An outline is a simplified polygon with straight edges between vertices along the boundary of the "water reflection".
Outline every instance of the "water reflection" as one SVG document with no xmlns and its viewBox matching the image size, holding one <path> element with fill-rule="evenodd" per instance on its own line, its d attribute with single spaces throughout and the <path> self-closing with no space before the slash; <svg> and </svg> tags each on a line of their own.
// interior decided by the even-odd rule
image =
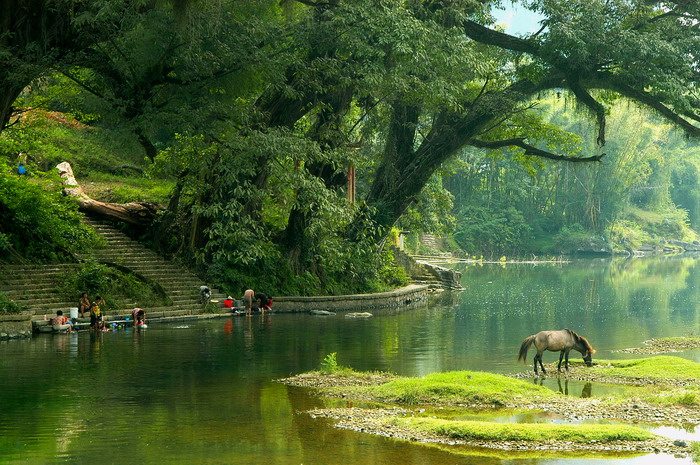
<svg viewBox="0 0 700 465">
<path fill-rule="evenodd" d="M 444 293 L 428 307 L 404 311 L 375 311 L 375 319 L 359 320 L 276 314 L 192 323 L 185 327 L 151 324 L 147 330 L 39 336 L 31 340 L 0 342 L 0 455 L 2 463 L 109 463 L 176 464 L 205 463 L 250 464 L 445 464 L 611 464 L 690 463 L 685 460 L 657 456 L 599 460 L 512 457 L 472 450 L 468 455 L 331 428 L 325 420 L 314 419 L 302 412 L 323 405 L 323 401 L 305 391 L 274 383 L 274 379 L 317 368 L 326 355 L 336 351 L 339 363 L 360 370 L 383 370 L 411 376 L 441 371 L 468 369 L 508 373 L 531 370 L 531 366 L 516 363 L 518 349 L 524 337 L 544 329 L 572 328 L 587 337 L 602 359 L 631 357 L 612 350 L 639 345 L 645 339 L 686 334 L 698 328 L 699 275 L 696 258 L 664 258 L 626 261 L 578 261 L 569 265 L 479 266 L 463 267 L 463 293 Z M 600 396 L 621 388 L 549 377 L 533 381 L 571 396 Z M 679 354 L 698 358 L 698 351 Z M 520 412 L 509 415 L 534 415 Z"/>
</svg>

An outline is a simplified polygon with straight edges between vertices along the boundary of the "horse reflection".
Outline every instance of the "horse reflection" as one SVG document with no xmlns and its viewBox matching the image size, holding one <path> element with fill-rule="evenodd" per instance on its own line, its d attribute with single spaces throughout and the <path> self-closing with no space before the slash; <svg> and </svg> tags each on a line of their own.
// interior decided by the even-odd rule
<svg viewBox="0 0 700 465">
<path fill-rule="evenodd" d="M 558 392 L 565 395 L 570 395 L 569 390 L 569 379 L 564 379 L 563 386 L 561 378 L 557 378 Z M 586 382 L 583 386 L 580 396 L 582 398 L 588 398 L 592 397 L 592 382 Z M 533 383 L 540 386 L 544 386 L 545 377 L 538 377 L 533 379 Z"/>
</svg>

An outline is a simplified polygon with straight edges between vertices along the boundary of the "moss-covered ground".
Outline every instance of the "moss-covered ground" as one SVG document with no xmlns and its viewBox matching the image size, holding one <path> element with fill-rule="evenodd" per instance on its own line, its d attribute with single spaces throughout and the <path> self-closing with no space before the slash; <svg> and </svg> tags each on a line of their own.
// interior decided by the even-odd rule
<svg viewBox="0 0 700 465">
<path fill-rule="evenodd" d="M 343 399 L 354 403 L 354 408 L 344 408 L 336 402 L 330 402 L 327 409 L 314 410 L 313 415 L 334 418 L 340 427 L 382 435 L 443 444 L 461 444 L 471 447 L 526 451 L 532 452 L 557 450 L 569 452 L 615 450 L 629 452 L 658 450 L 681 455 L 691 454 L 689 448 L 656 436 L 644 429 L 632 424 L 700 423 L 700 388 L 695 381 L 700 375 L 700 364 L 679 357 L 659 356 L 632 360 L 599 360 L 590 368 L 575 363 L 570 373 L 557 376 L 598 381 L 611 381 L 628 386 L 604 397 L 586 398 L 566 396 L 527 380 L 483 372 L 459 371 L 432 374 L 418 378 L 396 377 L 384 374 L 380 377 L 345 370 L 342 375 L 307 374 L 284 381 L 293 384 L 315 387 L 321 396 Z M 546 411 L 548 420 L 535 419 L 523 411 L 536 412 L 536 416 Z"/>
</svg>

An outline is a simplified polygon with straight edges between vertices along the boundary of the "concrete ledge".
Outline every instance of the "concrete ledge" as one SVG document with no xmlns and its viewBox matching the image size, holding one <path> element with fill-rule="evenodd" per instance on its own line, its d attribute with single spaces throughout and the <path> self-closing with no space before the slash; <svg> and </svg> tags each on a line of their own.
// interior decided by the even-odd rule
<svg viewBox="0 0 700 465">
<path fill-rule="evenodd" d="M 30 337 L 32 332 L 31 314 L 20 313 L 18 314 L 0 314 L 0 340 Z"/>
<path fill-rule="evenodd" d="M 419 301 L 426 300 L 430 292 L 429 285 L 410 285 L 394 290 L 380 293 L 333 296 L 320 296 L 306 297 L 302 296 L 290 297 L 278 297 L 273 299 L 273 312 L 278 313 L 291 313 L 308 312 L 312 310 L 325 310 L 334 311 L 374 309 L 404 306 Z"/>
</svg>

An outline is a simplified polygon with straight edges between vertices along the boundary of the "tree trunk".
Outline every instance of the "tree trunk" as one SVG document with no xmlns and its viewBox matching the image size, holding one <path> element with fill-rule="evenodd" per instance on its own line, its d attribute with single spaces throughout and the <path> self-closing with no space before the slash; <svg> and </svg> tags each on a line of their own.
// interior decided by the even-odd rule
<svg viewBox="0 0 700 465">
<path fill-rule="evenodd" d="M 156 217 L 159 211 L 163 209 L 161 205 L 149 202 L 133 202 L 125 204 L 117 204 L 98 201 L 91 198 L 83 191 L 74 176 L 71 165 L 67 162 L 63 162 L 56 166 L 62 179 L 64 187 L 63 191 L 64 195 L 71 197 L 77 201 L 80 211 L 103 218 L 133 224 L 144 226 L 150 225 Z"/>
</svg>

